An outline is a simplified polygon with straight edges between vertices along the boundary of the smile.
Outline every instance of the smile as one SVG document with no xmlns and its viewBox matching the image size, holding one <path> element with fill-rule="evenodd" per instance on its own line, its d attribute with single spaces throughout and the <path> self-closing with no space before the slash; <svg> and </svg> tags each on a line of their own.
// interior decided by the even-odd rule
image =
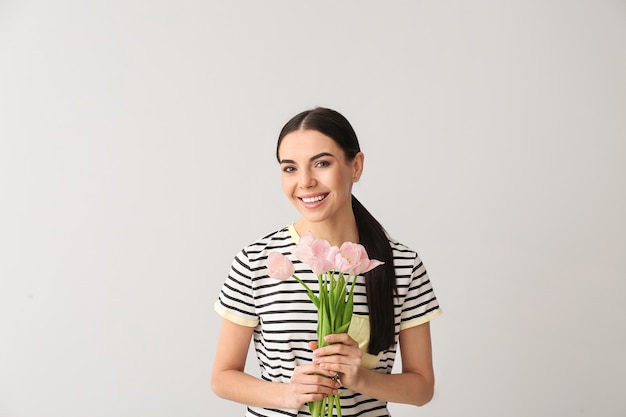
<svg viewBox="0 0 626 417">
<path fill-rule="evenodd" d="M 326 198 L 326 195 L 317 195 L 319 196 L 311 197 L 301 197 L 301 200 L 305 203 L 313 203 L 321 201 Z"/>
</svg>

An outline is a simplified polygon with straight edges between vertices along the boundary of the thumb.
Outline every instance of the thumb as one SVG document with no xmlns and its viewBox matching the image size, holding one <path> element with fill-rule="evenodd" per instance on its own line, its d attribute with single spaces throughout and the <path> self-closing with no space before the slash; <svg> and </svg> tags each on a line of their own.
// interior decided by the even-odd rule
<svg viewBox="0 0 626 417">
<path fill-rule="evenodd" d="M 318 346 L 318 342 L 316 341 L 311 341 L 307 343 L 309 344 L 308 345 L 311 350 L 313 350 L 317 349 Z"/>
</svg>

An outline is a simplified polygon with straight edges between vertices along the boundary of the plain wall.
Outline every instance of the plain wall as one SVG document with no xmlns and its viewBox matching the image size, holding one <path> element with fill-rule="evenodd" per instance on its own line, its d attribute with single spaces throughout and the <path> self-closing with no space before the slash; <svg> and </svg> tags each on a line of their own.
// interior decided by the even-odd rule
<svg viewBox="0 0 626 417">
<path fill-rule="evenodd" d="M 276 136 L 285 121 L 299 111 L 319 105 L 337 108 L 354 124 L 366 157 L 365 172 L 354 192 L 396 238 L 421 253 L 445 314 L 431 323 L 438 390 L 432 402 L 421 408 L 391 404 L 394 417 L 626 416 L 626 3 L 617 0 L 475 1 L 151 1 L 6 0 L 0 3 L 0 417 L 146 417 L 244 415 L 244 406 L 217 398 L 210 390 L 210 373 L 220 319 L 212 307 L 236 251 L 262 235 L 296 220 L 298 214 L 282 194 L 274 151 Z"/>
</svg>

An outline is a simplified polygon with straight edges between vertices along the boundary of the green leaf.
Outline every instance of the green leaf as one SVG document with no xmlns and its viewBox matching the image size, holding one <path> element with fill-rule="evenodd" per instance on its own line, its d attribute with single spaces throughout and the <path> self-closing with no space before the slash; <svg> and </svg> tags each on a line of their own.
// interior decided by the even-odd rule
<svg viewBox="0 0 626 417">
<path fill-rule="evenodd" d="M 343 323 L 348 323 L 352 320 L 351 319 L 353 313 L 354 295 L 354 291 L 356 280 L 356 276 L 353 276 L 352 282 L 350 290 L 343 315 Z"/>
<path fill-rule="evenodd" d="M 350 322 L 346 322 L 348 323 L 344 323 L 338 327 L 337 326 L 336 332 L 337 334 L 346 333 L 348 332 L 350 324 Z"/>
<path fill-rule="evenodd" d="M 334 293 L 333 298 L 333 302 L 335 306 L 336 312 L 334 321 L 333 323 L 335 333 L 341 333 L 336 330 L 343 322 L 343 318 L 345 306 L 346 298 L 346 281 L 343 273 L 340 273 L 337 282 L 337 286 Z"/>
<path fill-rule="evenodd" d="M 294 277 L 305 289 L 310 300 L 315 304 L 316 308 L 320 309 L 319 308 L 319 303 L 320 303 L 319 299 L 313 292 L 307 284 L 299 278 L 297 276 L 293 275 L 293 279 Z"/>
<path fill-rule="evenodd" d="M 322 413 L 321 413 L 323 405 L 323 400 L 319 400 L 311 402 L 308 403 L 309 413 L 314 417 L 322 417 Z"/>
</svg>

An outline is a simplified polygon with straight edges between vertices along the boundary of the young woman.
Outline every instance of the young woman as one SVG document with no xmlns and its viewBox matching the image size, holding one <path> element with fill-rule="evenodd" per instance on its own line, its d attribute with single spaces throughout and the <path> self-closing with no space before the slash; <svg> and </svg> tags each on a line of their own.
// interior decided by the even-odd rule
<svg viewBox="0 0 626 417">
<path fill-rule="evenodd" d="M 306 403 L 340 391 L 342 416 L 388 417 L 387 402 L 423 405 L 433 397 L 434 383 L 429 322 L 441 313 L 426 271 L 417 253 L 390 237 L 379 223 L 352 194 L 352 185 L 360 179 L 364 165 L 364 157 L 352 126 L 340 113 L 326 108 L 315 108 L 296 115 L 282 128 L 275 153 L 281 169 L 283 191 L 302 216 L 298 220 L 252 243 L 237 254 L 214 308 L 223 318 L 212 374 L 212 389 L 219 396 L 248 406 L 246 416 L 309 416 Z M 347 241 L 362 243 L 371 259 L 382 260 L 384 264 L 358 277 L 355 290 L 354 313 L 348 333 L 331 335 L 326 339 L 331 345 L 317 349 L 316 328 L 317 310 L 297 280 L 277 281 L 269 277 L 266 265 L 268 254 L 276 250 L 291 258 L 296 266 L 296 275 L 305 281 L 316 291 L 318 280 L 310 268 L 293 257 L 292 252 L 300 236 L 310 233 L 337 246 Z M 253 339 L 261 375 L 257 378 L 244 371 L 250 340 Z M 391 374 L 399 343 L 402 366 L 401 372 Z M 339 376 L 337 381 L 322 375 Z"/>
</svg>

